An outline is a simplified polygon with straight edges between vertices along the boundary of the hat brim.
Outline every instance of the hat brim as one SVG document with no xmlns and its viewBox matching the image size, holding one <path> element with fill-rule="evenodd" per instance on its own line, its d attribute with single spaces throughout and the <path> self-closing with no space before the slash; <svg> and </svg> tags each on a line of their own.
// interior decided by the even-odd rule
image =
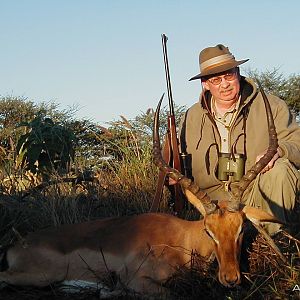
<svg viewBox="0 0 300 300">
<path fill-rule="evenodd" d="M 248 61 L 250 59 L 244 59 L 246 60 L 236 61 L 232 61 L 228 63 L 217 66 L 205 71 L 204 71 L 197 75 L 189 79 L 189 81 L 195 80 L 197 79 L 201 79 L 201 78 L 206 76 L 218 74 L 236 67 Z"/>
</svg>

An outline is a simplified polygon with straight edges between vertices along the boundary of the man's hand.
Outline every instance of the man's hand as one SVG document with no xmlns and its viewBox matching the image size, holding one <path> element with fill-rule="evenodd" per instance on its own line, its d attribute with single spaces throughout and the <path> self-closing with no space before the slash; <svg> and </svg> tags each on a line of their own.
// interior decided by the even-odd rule
<svg viewBox="0 0 300 300">
<path fill-rule="evenodd" d="M 266 166 L 260 173 L 263 174 L 273 168 L 275 161 L 280 157 L 278 148 L 277 151 L 273 157 L 270 161 Z M 256 161 L 255 162 L 259 161 L 259 159 L 263 157 L 267 151 L 267 150 L 265 151 L 261 154 L 256 157 Z"/>
<path fill-rule="evenodd" d="M 175 185 L 177 182 L 177 181 L 169 177 L 168 176 L 168 181 L 167 182 L 169 186 Z"/>
</svg>

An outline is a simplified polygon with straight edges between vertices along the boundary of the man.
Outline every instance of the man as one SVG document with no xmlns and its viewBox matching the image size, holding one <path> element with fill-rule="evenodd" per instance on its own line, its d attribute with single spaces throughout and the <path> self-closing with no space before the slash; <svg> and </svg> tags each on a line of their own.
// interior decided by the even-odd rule
<svg viewBox="0 0 300 300">
<path fill-rule="evenodd" d="M 259 160 L 268 147 L 268 131 L 265 108 L 261 94 L 253 81 L 240 75 L 239 66 L 249 59 L 238 61 L 224 45 L 206 48 L 199 54 L 200 73 L 189 80 L 201 80 L 202 90 L 199 101 L 187 110 L 181 124 L 180 137 L 181 151 L 191 155 L 191 161 L 192 175 L 197 184 L 208 193 L 211 198 L 220 200 L 226 198 L 228 186 L 236 181 Z M 284 101 L 272 95 L 268 95 L 275 123 L 279 145 L 277 152 L 269 163 L 243 194 L 242 203 L 261 208 L 271 213 L 284 222 L 291 222 L 291 216 L 296 200 L 296 194 L 300 184 L 300 177 L 298 169 L 300 168 L 300 129 Z M 238 166 L 227 172 L 227 165 L 233 155 L 235 155 Z M 269 224 L 267 228 L 270 234 L 276 233 L 280 228 L 280 224 Z"/>
</svg>

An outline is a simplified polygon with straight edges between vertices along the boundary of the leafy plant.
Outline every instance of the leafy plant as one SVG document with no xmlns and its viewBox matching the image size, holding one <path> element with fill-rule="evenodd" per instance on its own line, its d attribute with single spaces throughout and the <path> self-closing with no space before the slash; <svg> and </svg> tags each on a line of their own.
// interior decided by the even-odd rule
<svg viewBox="0 0 300 300">
<path fill-rule="evenodd" d="M 58 123 L 53 122 L 52 119 L 39 116 L 29 122 L 23 122 L 18 126 L 25 126 L 28 131 L 19 138 L 16 149 L 18 155 L 22 156 L 22 166 L 34 173 L 34 174 L 39 173 L 43 175 L 53 171 L 57 171 L 60 173 L 67 171 L 71 161 L 74 159 L 74 155 L 75 135 L 71 130 L 57 122 Z"/>
</svg>

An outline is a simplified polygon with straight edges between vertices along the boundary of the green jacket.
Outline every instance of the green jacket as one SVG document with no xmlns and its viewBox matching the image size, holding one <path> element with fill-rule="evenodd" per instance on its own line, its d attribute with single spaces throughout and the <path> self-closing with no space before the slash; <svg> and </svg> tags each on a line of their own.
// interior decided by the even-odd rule
<svg viewBox="0 0 300 300">
<path fill-rule="evenodd" d="M 192 164 L 192 174 L 195 181 L 201 188 L 207 190 L 215 199 L 219 199 L 225 195 L 224 190 L 224 183 L 217 179 L 216 174 L 218 163 L 218 157 L 220 146 L 220 137 L 218 130 L 211 113 L 210 104 L 211 95 L 208 90 L 205 94 L 205 101 L 200 95 L 200 101 L 194 104 L 186 113 L 181 123 L 180 130 L 180 134 L 181 150 L 191 154 Z M 265 108 L 261 94 L 252 80 L 247 78 L 242 77 L 241 82 L 241 101 L 236 118 L 231 127 L 229 137 L 229 142 L 235 153 L 244 154 L 246 158 L 245 163 L 245 172 L 255 164 L 256 157 L 267 149 L 268 145 L 268 132 Z M 300 129 L 284 101 L 277 97 L 272 95 L 267 95 L 270 103 L 275 123 L 279 144 L 282 154 L 281 156 L 288 158 L 298 169 L 300 166 Z"/>
</svg>

